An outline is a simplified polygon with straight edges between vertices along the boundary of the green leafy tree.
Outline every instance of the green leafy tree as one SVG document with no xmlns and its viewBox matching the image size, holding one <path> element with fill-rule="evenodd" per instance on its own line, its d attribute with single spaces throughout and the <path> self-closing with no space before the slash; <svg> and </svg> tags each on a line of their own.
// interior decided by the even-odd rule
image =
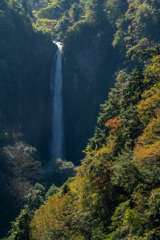
<svg viewBox="0 0 160 240">
<path fill-rule="evenodd" d="M 114 173 L 111 180 L 113 184 L 118 186 L 123 187 L 124 190 L 129 192 L 131 193 L 136 186 L 139 180 L 141 179 L 140 174 L 134 160 L 132 151 L 130 150 L 124 150 L 116 159 L 112 167 L 113 173 Z"/>
<path fill-rule="evenodd" d="M 30 222 L 32 218 L 32 215 L 27 205 L 20 213 L 20 215 L 16 218 L 15 222 L 12 222 L 12 228 L 10 232 L 9 231 L 10 235 L 8 238 L 8 240 L 22 240 L 22 239 L 26 240 L 30 240 Z"/>
<path fill-rule="evenodd" d="M 128 1 L 126 0 L 118 0 L 120 1 L 113 0 L 109 0 L 107 1 L 106 2 L 106 10 L 107 16 L 112 25 L 115 27 L 116 23 L 117 22 L 121 20 L 119 19 L 123 17 L 121 16 L 127 11 L 128 5 Z"/>
<path fill-rule="evenodd" d="M 58 186 L 57 188 L 53 183 L 50 188 L 48 190 L 45 196 L 46 201 L 49 197 L 50 197 L 57 193 L 59 190 Z"/>
<path fill-rule="evenodd" d="M 29 207 L 31 210 L 35 210 L 37 209 L 44 203 L 45 189 L 41 184 L 37 183 L 32 187 L 30 188 L 26 197 L 27 201 L 27 203 Z"/>
</svg>

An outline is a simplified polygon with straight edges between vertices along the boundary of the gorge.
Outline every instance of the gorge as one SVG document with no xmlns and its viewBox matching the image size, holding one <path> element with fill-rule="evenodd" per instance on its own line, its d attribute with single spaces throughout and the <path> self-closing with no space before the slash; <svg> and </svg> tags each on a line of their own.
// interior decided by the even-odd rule
<svg viewBox="0 0 160 240">
<path fill-rule="evenodd" d="M 154 0 L 100 0 L 0 0 L 0 167 L 0 237 L 4 240 L 78 240 L 121 240 L 125 239 L 160 240 L 160 132 L 160 73 L 160 0 Z"/>
</svg>

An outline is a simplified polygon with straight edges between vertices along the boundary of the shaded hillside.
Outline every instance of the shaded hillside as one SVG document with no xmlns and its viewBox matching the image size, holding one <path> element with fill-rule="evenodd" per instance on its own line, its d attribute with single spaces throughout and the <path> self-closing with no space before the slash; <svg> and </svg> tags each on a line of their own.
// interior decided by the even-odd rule
<svg viewBox="0 0 160 240">
<path fill-rule="evenodd" d="M 37 33 L 32 29 L 31 16 L 28 8 L 25 8 L 25 5 L 19 5 L 13 1 L 10 2 L 2 0 L 0 3 L 0 28 L 1 32 L 0 37 L 0 146 L 1 150 L 0 157 L 0 165 L 2 166 L 0 171 L 1 179 L 0 187 L 1 199 L 1 203 L 0 207 L 1 215 L 0 227 L 1 236 L 8 231 L 10 221 L 16 217 L 18 211 L 24 204 L 25 200 L 24 198 L 26 190 L 33 184 L 41 179 L 40 171 L 42 156 L 47 158 L 50 133 L 51 119 L 50 115 L 51 111 L 50 94 L 50 71 L 51 61 L 55 51 L 55 47 L 49 39 L 41 33 Z M 37 152 L 36 147 L 39 151 L 39 155 Z"/>
<path fill-rule="evenodd" d="M 0 76 L 1 90 L 1 99 L 0 101 L 1 117 L 2 128 L 8 128 L 4 131 L 9 131 L 10 126 L 12 131 L 19 131 L 25 134 L 25 136 L 29 142 L 37 147 L 43 146 L 40 139 L 47 139 L 48 130 L 50 109 L 48 109 L 48 104 L 50 96 L 50 70 L 51 62 L 55 49 L 53 44 L 41 33 L 35 33 L 32 27 L 31 20 L 29 14 L 26 10 L 15 4 L 12 6 L 8 6 L 7 3 L 2 1 L 1 4 L 1 24 L 2 33 L 0 38 L 1 44 L 0 52 L 1 72 Z M 49 143 L 42 142 L 45 146 Z"/>
</svg>

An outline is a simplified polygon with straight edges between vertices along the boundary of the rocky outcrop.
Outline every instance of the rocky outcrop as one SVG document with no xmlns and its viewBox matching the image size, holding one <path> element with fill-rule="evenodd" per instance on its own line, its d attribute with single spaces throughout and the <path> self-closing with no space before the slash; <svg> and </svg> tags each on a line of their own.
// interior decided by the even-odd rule
<svg viewBox="0 0 160 240">
<path fill-rule="evenodd" d="M 111 45 L 111 39 L 108 39 L 107 36 L 102 36 L 99 32 L 91 35 L 88 34 L 81 42 L 72 41 L 64 47 L 64 101 L 65 123 L 65 130 L 66 156 L 67 160 L 73 161 L 75 163 L 79 164 L 79 160 L 83 157 L 82 150 L 84 150 L 87 143 L 87 139 L 93 135 L 94 129 L 96 123 L 99 110 L 99 105 L 107 98 L 107 94 L 110 88 L 114 85 L 113 76 L 118 66 L 119 58 L 117 53 Z"/>
</svg>

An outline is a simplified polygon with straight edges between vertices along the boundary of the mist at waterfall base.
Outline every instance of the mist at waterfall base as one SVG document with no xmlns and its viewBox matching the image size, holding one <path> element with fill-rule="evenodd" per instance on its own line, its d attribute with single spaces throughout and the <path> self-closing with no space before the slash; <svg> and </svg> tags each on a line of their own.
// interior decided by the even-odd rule
<svg viewBox="0 0 160 240">
<path fill-rule="evenodd" d="M 58 158 L 63 159 L 64 157 L 64 132 L 63 111 L 63 87 L 62 66 L 62 43 L 61 43 L 57 41 L 52 42 L 57 45 L 57 50 L 55 55 L 53 61 L 51 72 L 51 83 L 52 103 L 52 136 L 50 146 L 50 153 L 49 162 L 53 161 Z"/>
</svg>

